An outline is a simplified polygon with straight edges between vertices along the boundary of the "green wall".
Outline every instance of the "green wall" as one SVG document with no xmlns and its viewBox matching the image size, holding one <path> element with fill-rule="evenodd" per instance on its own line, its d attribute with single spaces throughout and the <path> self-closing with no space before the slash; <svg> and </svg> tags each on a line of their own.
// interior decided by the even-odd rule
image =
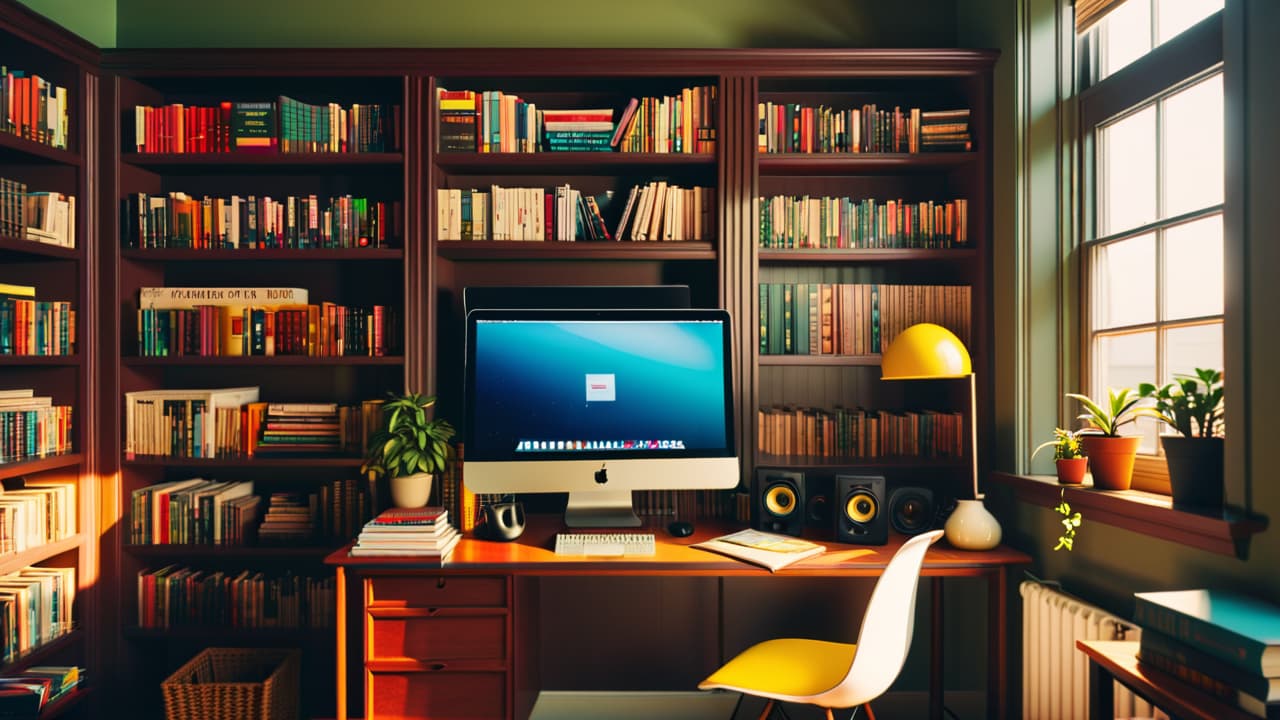
<svg viewBox="0 0 1280 720">
<path fill-rule="evenodd" d="M 118 0 L 119 47 L 357 47 L 370 46 L 417 47 L 499 46 L 600 47 L 765 47 L 950 46 L 954 44 L 955 0 L 916 0 L 910 13 L 902 11 L 901 3 L 870 0 L 642 0 L 638 2 L 605 2 L 601 0 L 565 0 L 552 4 L 514 0 L 487 0 L 483 3 L 412 0 L 364 0 L 354 6 L 347 0 L 312 0 L 301 2 L 222 0 L 214 12 L 203 12 L 193 21 L 189 4 L 168 0 Z"/>
<path fill-rule="evenodd" d="M 23 4 L 101 48 L 114 47 L 117 41 L 117 0 L 18 0 Z"/>
</svg>

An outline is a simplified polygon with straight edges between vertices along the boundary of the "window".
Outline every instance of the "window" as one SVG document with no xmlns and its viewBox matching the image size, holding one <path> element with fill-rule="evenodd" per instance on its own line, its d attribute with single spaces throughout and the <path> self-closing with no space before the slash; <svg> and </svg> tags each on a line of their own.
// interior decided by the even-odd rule
<svg viewBox="0 0 1280 720">
<path fill-rule="evenodd" d="M 1082 323 L 1086 340 L 1082 365 L 1091 396 L 1105 396 L 1108 388 L 1134 387 L 1146 381 L 1166 382 L 1197 367 L 1223 367 L 1224 266 L 1223 261 L 1224 113 L 1220 0 L 1131 0 L 1109 4 L 1107 14 L 1079 33 L 1081 131 L 1084 189 Z M 1153 420 L 1142 420 L 1136 429 L 1143 437 L 1134 487 L 1167 492 L 1167 472 L 1159 459 L 1158 428 Z"/>
</svg>

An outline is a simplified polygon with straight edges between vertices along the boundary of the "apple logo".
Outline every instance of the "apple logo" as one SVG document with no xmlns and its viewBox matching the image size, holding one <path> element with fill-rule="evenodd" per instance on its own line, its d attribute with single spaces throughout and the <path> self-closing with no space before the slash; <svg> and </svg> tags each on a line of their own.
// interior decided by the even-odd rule
<svg viewBox="0 0 1280 720">
<path fill-rule="evenodd" d="M 594 479 L 597 484 L 604 484 L 608 482 L 607 471 L 604 465 L 600 469 L 594 472 Z"/>
</svg>

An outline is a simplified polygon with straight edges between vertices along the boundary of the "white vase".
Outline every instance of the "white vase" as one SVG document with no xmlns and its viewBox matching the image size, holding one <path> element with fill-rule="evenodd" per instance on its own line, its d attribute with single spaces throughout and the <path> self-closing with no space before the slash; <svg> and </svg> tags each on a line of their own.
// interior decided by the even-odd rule
<svg viewBox="0 0 1280 720">
<path fill-rule="evenodd" d="M 407 508 L 416 508 L 425 506 L 430 498 L 432 483 L 432 473 L 416 473 L 411 475 L 390 478 L 390 489 L 392 501 L 396 507 Z"/>
<path fill-rule="evenodd" d="M 961 550 L 988 550 L 997 546 L 1001 541 L 1002 533 L 1000 525 L 996 518 L 986 509 L 981 500 L 959 500 L 957 506 L 946 522 L 944 528 L 946 538 L 951 545 Z"/>
</svg>

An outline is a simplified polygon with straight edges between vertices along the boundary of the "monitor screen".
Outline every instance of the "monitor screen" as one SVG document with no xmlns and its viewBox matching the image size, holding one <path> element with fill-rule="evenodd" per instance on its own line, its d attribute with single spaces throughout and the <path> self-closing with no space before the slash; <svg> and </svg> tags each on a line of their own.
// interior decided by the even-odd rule
<svg viewBox="0 0 1280 720">
<path fill-rule="evenodd" d="M 730 364 L 731 334 L 728 314 L 722 310 L 477 310 L 469 313 L 466 367 L 465 478 L 476 492 L 571 492 L 571 507 L 574 493 L 626 491 L 637 489 L 731 487 L 737 484 L 737 463 L 733 437 L 733 391 Z M 698 460 L 723 460 L 703 466 Z"/>
</svg>

